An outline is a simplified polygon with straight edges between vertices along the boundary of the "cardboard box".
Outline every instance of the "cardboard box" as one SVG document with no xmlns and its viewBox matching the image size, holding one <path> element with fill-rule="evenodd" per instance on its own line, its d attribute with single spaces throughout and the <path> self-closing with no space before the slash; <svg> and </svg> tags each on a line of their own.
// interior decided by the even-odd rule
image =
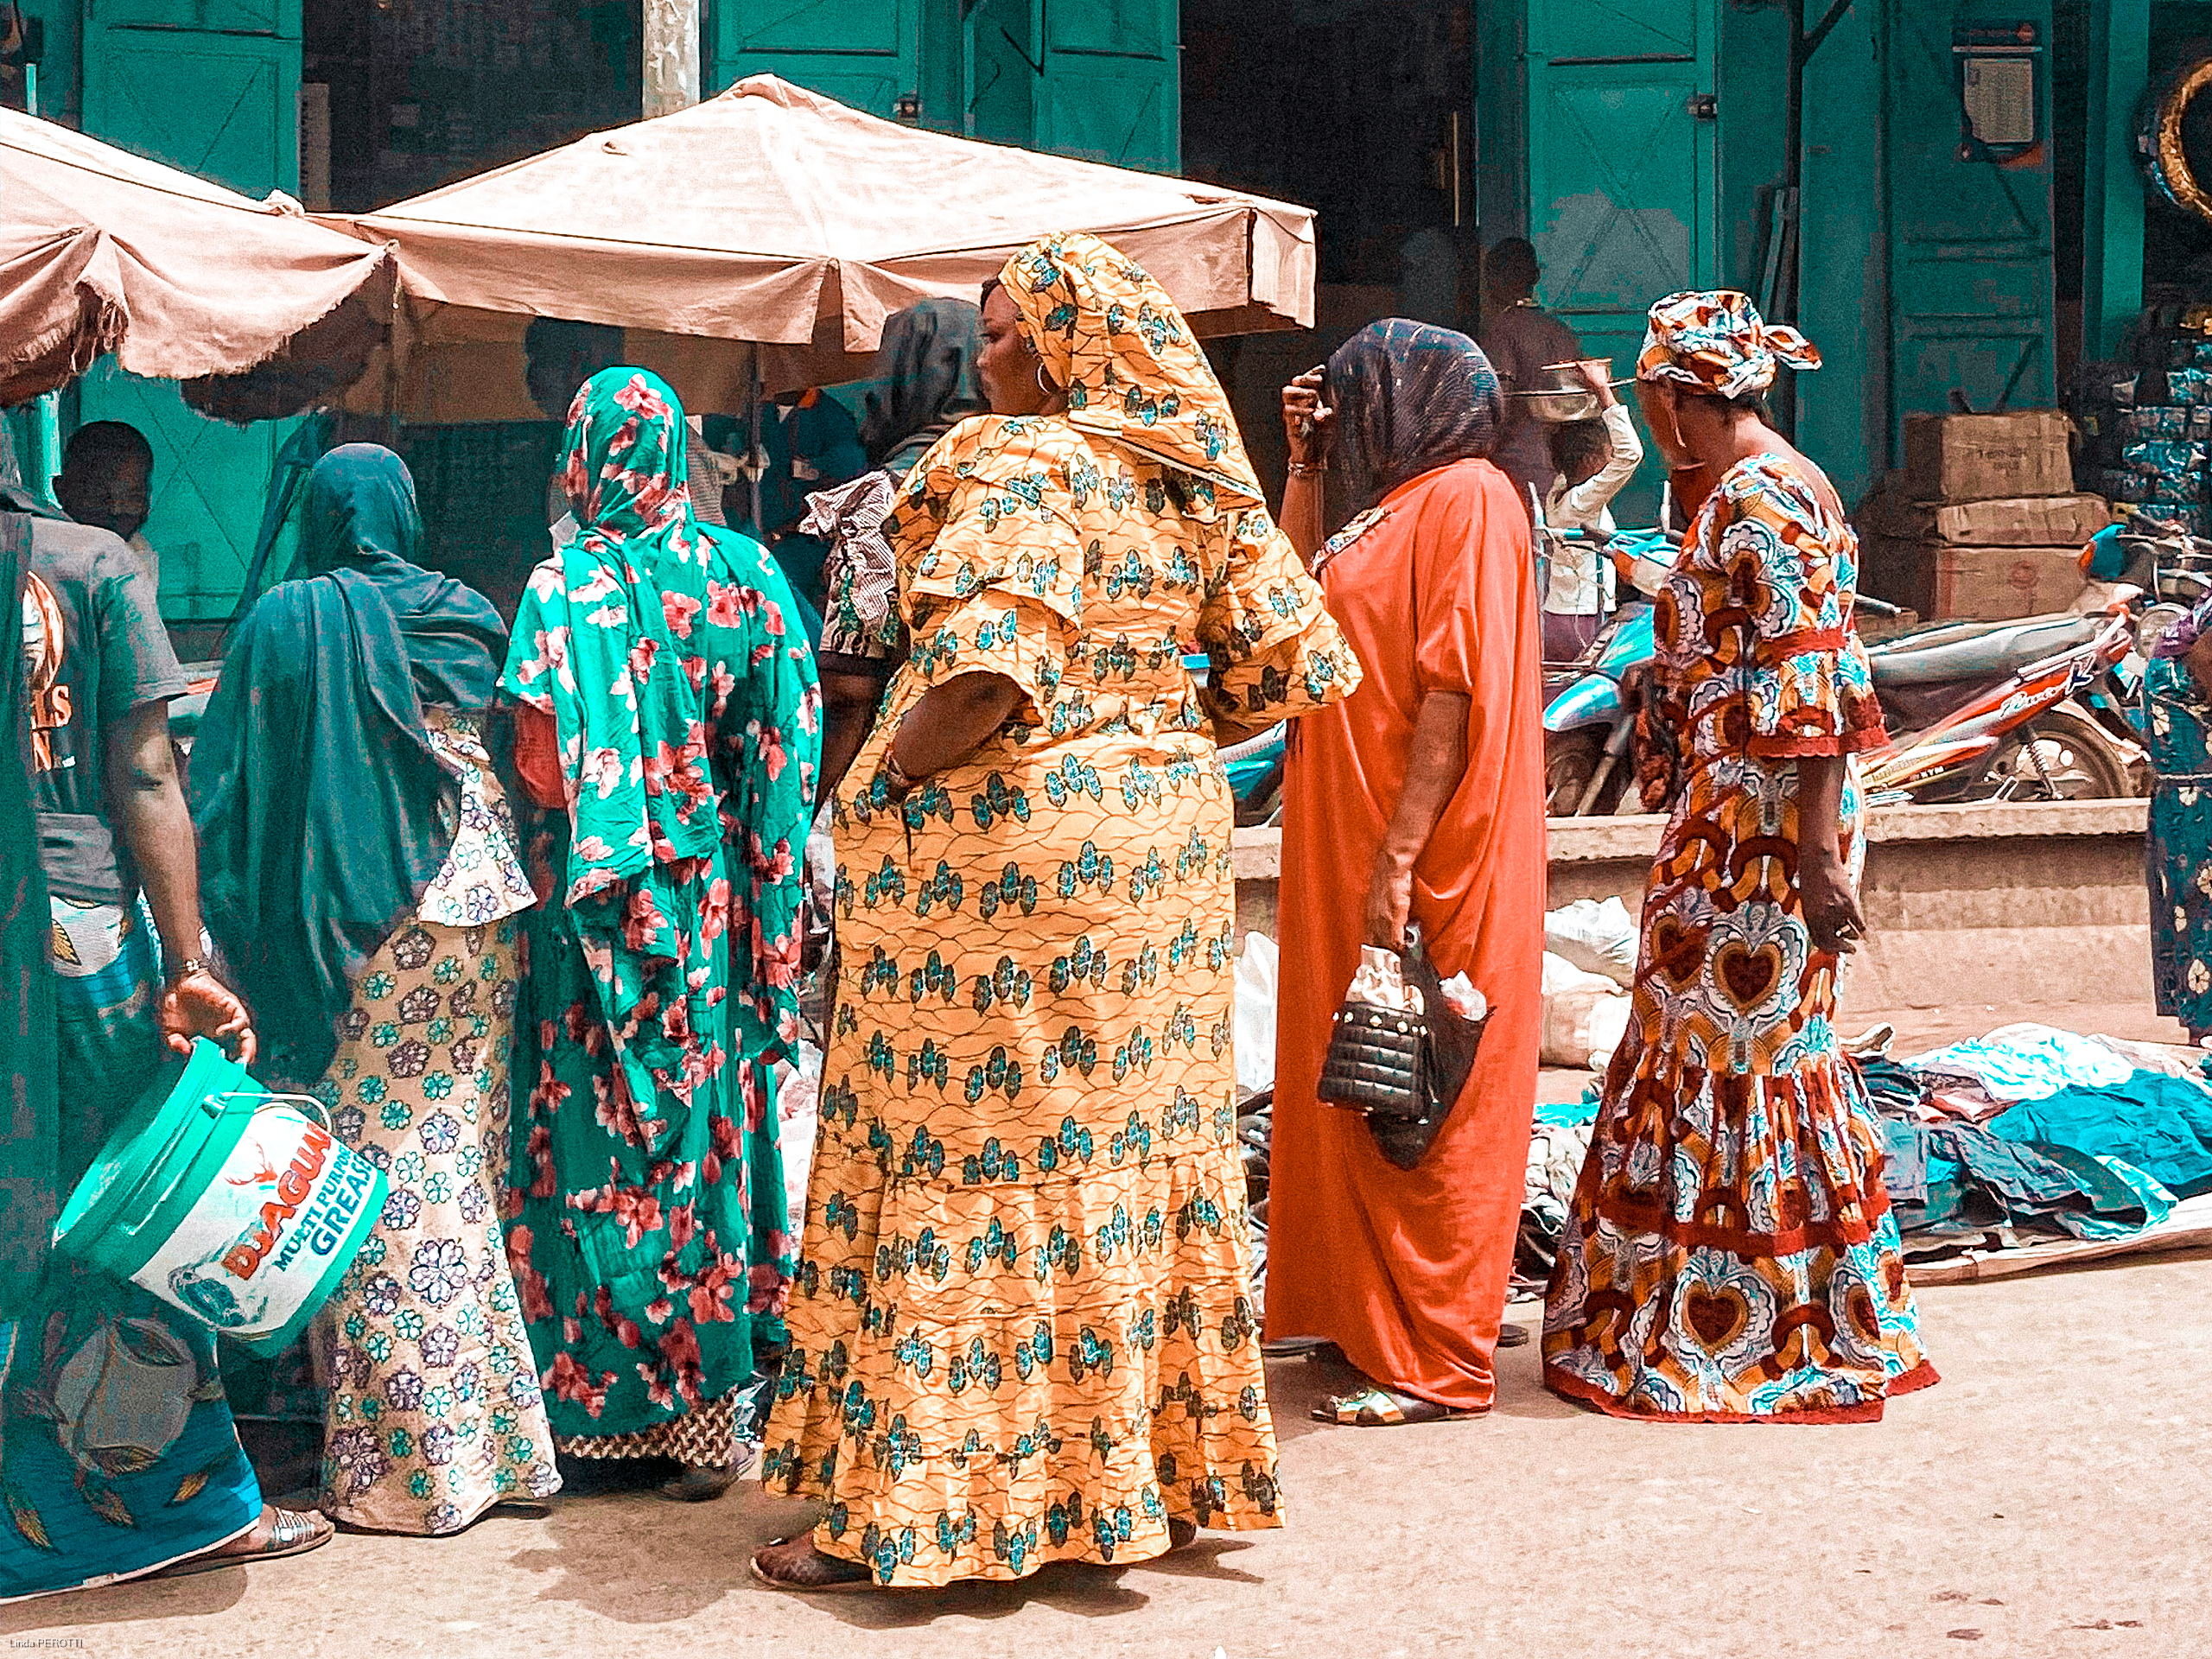
<svg viewBox="0 0 2212 1659">
<path fill-rule="evenodd" d="M 2063 611 L 2080 595 L 2083 584 L 2079 548 L 1976 547 L 1937 543 L 1932 545 L 1934 609 L 1929 614 L 1936 619 L 2006 620 Z"/>
<path fill-rule="evenodd" d="M 1915 612 L 1928 620 L 2007 620 L 2063 611 L 2072 605 L 2083 587 L 2079 546 L 2044 547 L 1971 546 L 1874 536 L 1861 543 L 1860 590 Z"/>
<path fill-rule="evenodd" d="M 2001 414 L 1957 416 L 1908 416 L 1904 434 L 1907 495 L 1915 501 L 1964 502 L 1999 499 L 2071 494 L 2073 486 L 2067 416 L 2055 409 Z"/>
<path fill-rule="evenodd" d="M 1874 534 L 1916 541 L 1935 541 L 1983 546 L 2050 547 L 2084 544 L 2112 519 L 2105 499 L 2094 494 L 2069 494 L 1949 503 L 1916 503 L 1900 500 L 1893 496 L 1871 497 L 1864 512 L 1866 529 Z"/>
</svg>

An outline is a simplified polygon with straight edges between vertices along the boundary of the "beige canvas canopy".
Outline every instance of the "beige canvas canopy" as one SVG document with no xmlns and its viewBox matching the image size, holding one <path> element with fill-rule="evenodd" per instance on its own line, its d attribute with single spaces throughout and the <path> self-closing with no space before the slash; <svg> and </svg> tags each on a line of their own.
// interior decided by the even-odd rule
<svg viewBox="0 0 2212 1659">
<path fill-rule="evenodd" d="M 1159 278 L 1205 334 L 1310 326 L 1315 263 L 1312 210 L 1213 187 L 929 132 L 885 122 L 765 74 L 679 113 L 605 132 L 344 223 L 400 248 L 406 318 L 402 367 L 357 386 L 353 406 L 377 410 L 389 398 L 410 419 L 453 420 L 531 417 L 518 346 L 528 320 L 539 315 L 624 327 L 630 359 L 664 372 L 695 410 L 741 407 L 755 368 L 770 391 L 862 377 L 887 315 L 927 296 L 973 296 L 1014 250 L 1053 230 L 1101 233 Z"/>
<path fill-rule="evenodd" d="M 285 352 L 290 379 L 303 389 L 286 414 L 358 374 L 391 314 L 396 266 L 391 251 L 316 224 L 288 201 L 261 202 L 31 116 L 0 109 L 0 406 L 21 403 L 64 384 L 111 350 L 131 373 L 184 380 L 238 375 Z"/>
</svg>

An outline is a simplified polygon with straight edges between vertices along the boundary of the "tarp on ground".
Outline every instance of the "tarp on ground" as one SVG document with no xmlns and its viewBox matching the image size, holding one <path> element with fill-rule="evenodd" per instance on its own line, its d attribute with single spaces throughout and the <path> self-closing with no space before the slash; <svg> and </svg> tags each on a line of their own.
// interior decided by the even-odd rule
<svg viewBox="0 0 2212 1659">
<path fill-rule="evenodd" d="M 886 316 L 927 296 L 974 296 L 1014 250 L 1052 231 L 1089 230 L 1104 237 L 1160 279 L 1203 334 L 1310 326 L 1316 267 L 1312 210 L 1227 189 L 939 134 L 878 119 L 766 74 L 672 115 L 603 132 L 365 215 L 328 220 L 399 245 L 409 334 L 403 374 L 365 378 L 353 402 L 372 410 L 389 394 L 412 419 L 533 418 L 521 376 L 520 338 L 531 317 L 560 317 L 625 327 L 630 359 L 664 372 L 695 409 L 741 408 L 755 365 L 771 391 L 865 376 Z"/>
<path fill-rule="evenodd" d="M 133 374 L 182 380 L 243 374 L 285 351 L 303 364 L 347 360 L 356 374 L 391 314 L 396 269 L 392 251 L 317 224 L 283 198 L 262 202 L 25 113 L 0 109 L 0 406 L 18 404 L 66 383 L 109 351 Z"/>
</svg>

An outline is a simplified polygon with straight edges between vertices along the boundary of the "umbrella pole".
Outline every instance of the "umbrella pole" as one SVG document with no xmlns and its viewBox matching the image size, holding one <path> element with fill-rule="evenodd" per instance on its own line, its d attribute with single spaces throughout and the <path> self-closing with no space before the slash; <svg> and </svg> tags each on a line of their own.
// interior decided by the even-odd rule
<svg viewBox="0 0 2212 1659">
<path fill-rule="evenodd" d="M 766 543 L 768 532 L 762 520 L 764 509 L 762 479 L 765 468 L 761 423 L 761 380 L 759 370 L 759 343 L 751 342 L 748 350 L 748 443 L 747 470 L 750 481 L 751 514 L 755 534 Z"/>
</svg>

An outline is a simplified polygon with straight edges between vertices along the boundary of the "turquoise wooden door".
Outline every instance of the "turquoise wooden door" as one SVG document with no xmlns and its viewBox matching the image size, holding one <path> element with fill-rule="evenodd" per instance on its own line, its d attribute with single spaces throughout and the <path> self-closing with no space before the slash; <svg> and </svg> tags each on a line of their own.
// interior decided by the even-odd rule
<svg viewBox="0 0 2212 1659">
<path fill-rule="evenodd" d="M 253 195 L 297 188 L 296 99 L 299 78 L 299 0 L 87 0 L 84 45 L 84 125 L 96 137 Z M 153 507 L 145 534 L 162 554 L 162 611 L 173 622 L 226 619 L 237 599 L 252 552 L 271 464 L 292 423 L 262 422 L 243 430 L 202 418 L 185 405 L 175 384 L 124 375 L 109 359 L 79 383 L 79 418 L 124 420 L 146 433 L 156 451 Z"/>
<path fill-rule="evenodd" d="M 881 118 L 893 117 L 900 96 L 919 89 L 923 0 L 716 0 L 713 9 L 709 88 L 718 92 L 749 74 L 769 73 Z"/>
<path fill-rule="evenodd" d="M 1177 0 L 1039 0 L 1042 54 L 1038 80 L 1034 146 L 1055 153 L 1161 173 L 1174 173 L 1179 167 L 1179 7 Z"/>
<path fill-rule="evenodd" d="M 2018 137 L 2031 113 L 2037 136 L 2015 154 L 1994 151 L 1971 140 L 1962 86 L 1957 26 L 1976 22 L 1977 13 L 1944 0 L 1888 0 L 1887 130 L 1892 335 L 1892 442 L 1897 442 L 1905 414 L 1946 411 L 1955 387 L 1975 410 L 2050 405 L 2056 398 L 2052 338 L 2054 301 L 2049 3 L 2017 5 L 2002 13 L 2012 36 L 2000 48 L 2018 67 L 2033 108 L 2020 107 Z"/>
<path fill-rule="evenodd" d="M 1718 266 L 1713 110 L 1717 0 L 1529 0 L 1527 34 L 1528 225 L 1544 272 L 1539 297 L 1575 330 L 1587 353 L 1611 358 L 1619 376 L 1631 372 L 1649 304 L 1671 291 L 1714 285 Z M 1660 470 L 1654 460 L 1630 486 L 1615 512 L 1624 523 L 1656 515 Z"/>
</svg>

